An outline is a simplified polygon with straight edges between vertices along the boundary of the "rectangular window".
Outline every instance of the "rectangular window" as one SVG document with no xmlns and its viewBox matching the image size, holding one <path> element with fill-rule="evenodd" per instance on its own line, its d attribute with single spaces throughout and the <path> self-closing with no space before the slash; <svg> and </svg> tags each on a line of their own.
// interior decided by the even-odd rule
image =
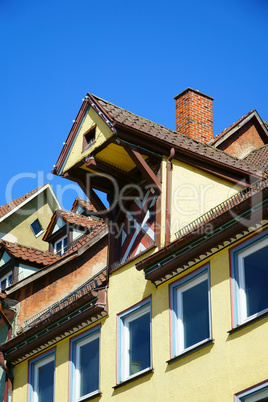
<svg viewBox="0 0 268 402">
<path fill-rule="evenodd" d="M 268 310 L 268 294 L 267 290 L 268 284 L 268 267 L 267 263 L 268 255 L 268 238 L 267 233 L 261 233 L 261 234 L 245 242 L 231 250 L 231 264 L 233 307 L 233 326 L 240 325 L 254 318 Z"/>
<path fill-rule="evenodd" d="M 41 402 L 54 401 L 54 384 L 55 362 L 55 350 L 53 350 L 40 356 L 39 356 L 30 362 L 30 369 L 29 371 L 30 375 L 29 382 L 30 390 L 30 394 L 29 392 L 31 402 Z"/>
<path fill-rule="evenodd" d="M 12 271 L 9 272 L 9 273 L 4 276 L 0 279 L 1 283 L 1 291 L 12 285 Z"/>
<path fill-rule="evenodd" d="M 37 237 L 43 233 L 44 231 L 42 226 L 39 220 L 40 219 L 36 219 L 35 221 L 30 224 L 32 225 L 30 225 L 33 232 L 36 237 Z"/>
<path fill-rule="evenodd" d="M 118 383 L 122 382 L 151 368 L 152 367 L 151 356 L 151 307 L 150 300 L 145 300 L 145 301 L 122 313 L 118 316 L 119 331 L 118 344 Z"/>
<path fill-rule="evenodd" d="M 250 388 L 246 390 L 235 395 L 235 402 L 267 402 L 268 400 L 268 381 L 266 381 L 256 386 Z"/>
<path fill-rule="evenodd" d="M 172 358 L 211 339 L 211 319 L 210 296 L 209 271 L 207 266 L 191 274 L 170 285 L 171 307 L 171 326 L 172 330 L 171 345 L 171 352 Z"/>
<path fill-rule="evenodd" d="M 55 242 L 54 246 L 54 250 L 55 254 L 57 254 L 61 256 L 67 251 L 67 236 L 66 236 Z"/>
<path fill-rule="evenodd" d="M 71 339 L 71 374 L 70 378 L 71 382 L 70 386 L 71 392 L 71 401 L 74 402 L 82 401 L 98 393 L 99 393 L 99 381 L 100 375 L 99 371 L 100 367 L 100 326 L 98 326 Z"/>
<path fill-rule="evenodd" d="M 93 145 L 95 141 L 96 131 L 96 126 L 95 126 L 89 130 L 83 135 L 82 152 L 86 151 L 89 147 Z"/>
</svg>

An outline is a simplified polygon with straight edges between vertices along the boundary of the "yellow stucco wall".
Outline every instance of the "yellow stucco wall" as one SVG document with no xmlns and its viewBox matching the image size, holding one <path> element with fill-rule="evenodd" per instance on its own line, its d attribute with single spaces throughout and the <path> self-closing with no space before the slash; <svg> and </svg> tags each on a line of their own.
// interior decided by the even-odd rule
<svg viewBox="0 0 268 402">
<path fill-rule="evenodd" d="M 229 253 L 226 248 L 201 264 L 193 266 L 187 273 L 196 269 L 210 262 L 212 321 L 212 335 L 214 343 L 169 365 L 165 362 L 170 359 L 169 284 L 186 274 L 181 274 L 156 289 L 150 282 L 145 280 L 143 272 L 138 272 L 132 264 L 127 265 L 114 273 L 110 278 L 109 294 L 109 316 L 101 321 L 101 343 L 100 388 L 103 396 L 95 400 L 107 401 L 113 399 L 120 402 L 131 401 L 149 401 L 226 402 L 233 402 L 235 393 L 267 379 L 268 365 L 268 317 L 230 335 L 228 332 L 231 328 L 231 311 Z M 151 295 L 152 311 L 152 356 L 154 373 L 146 376 L 115 390 L 113 388 L 116 384 L 116 346 L 117 332 L 116 323 L 117 314 L 139 302 Z M 56 345 L 56 385 L 55 390 L 56 402 L 68 402 L 69 348 L 69 339 L 65 339 Z M 16 366 L 14 372 L 15 376 L 13 402 L 26 402 L 27 392 L 27 371 L 28 361 Z"/>
<path fill-rule="evenodd" d="M 175 240 L 175 233 L 180 229 L 223 201 L 227 199 L 239 191 L 241 191 L 241 188 L 227 181 L 225 181 L 201 170 L 181 162 L 173 160 L 171 198 L 171 241 Z"/>
<path fill-rule="evenodd" d="M 78 134 L 74 144 L 73 145 L 62 172 L 65 172 L 92 151 L 99 146 L 110 137 L 114 134 L 112 132 L 108 127 L 98 115 L 91 107 L 86 116 Z M 82 152 L 83 136 L 88 130 L 95 126 L 96 124 L 96 130 L 95 143 L 84 152 Z"/>
<path fill-rule="evenodd" d="M 9 217 L 4 220 L 0 225 L 0 233 L 9 233 L 17 238 L 17 242 L 24 245 L 42 250 L 48 250 L 48 243 L 42 240 L 43 234 L 42 234 L 36 238 L 30 226 L 30 224 L 38 218 L 44 230 L 46 230 L 47 227 L 53 214 L 53 209 L 46 197 L 37 197 L 30 201 L 23 207 Z"/>
</svg>

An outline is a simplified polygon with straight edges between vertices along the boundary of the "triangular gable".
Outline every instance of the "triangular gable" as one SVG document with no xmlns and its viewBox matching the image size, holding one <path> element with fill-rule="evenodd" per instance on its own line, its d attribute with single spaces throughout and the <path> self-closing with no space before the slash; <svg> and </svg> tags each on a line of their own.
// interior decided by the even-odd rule
<svg viewBox="0 0 268 402">
<path fill-rule="evenodd" d="M 53 234 L 63 227 L 64 225 L 65 227 L 66 223 L 61 217 L 58 217 L 56 220 L 54 227 L 51 233 L 52 234 Z"/>
<path fill-rule="evenodd" d="M 243 158 L 253 150 L 259 148 L 268 143 L 268 131 L 266 126 L 255 109 L 246 115 L 242 117 L 237 121 L 217 135 L 209 144 L 230 154 L 239 158 Z"/>
<path fill-rule="evenodd" d="M 0 267 L 1 267 L 6 264 L 10 259 L 11 261 L 11 258 L 8 253 L 4 250 L 4 251 L 0 259 Z"/>
<path fill-rule="evenodd" d="M 92 95 L 88 94 L 84 100 L 76 119 L 75 120 L 62 150 L 54 170 L 55 174 L 61 175 L 76 163 L 84 158 L 88 153 L 93 151 L 97 147 L 99 146 L 112 136 L 114 131 L 113 124 L 111 120 L 107 114 L 103 112 Z M 95 139 L 90 147 L 83 151 L 83 147 L 84 135 L 94 128 L 95 126 Z"/>
</svg>

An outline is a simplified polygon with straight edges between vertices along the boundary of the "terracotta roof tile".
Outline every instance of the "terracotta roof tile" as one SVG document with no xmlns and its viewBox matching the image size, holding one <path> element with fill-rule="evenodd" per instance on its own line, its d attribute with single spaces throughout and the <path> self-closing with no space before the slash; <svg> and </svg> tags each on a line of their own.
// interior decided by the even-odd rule
<svg viewBox="0 0 268 402">
<path fill-rule="evenodd" d="M 37 250 L 37 249 L 29 247 L 16 243 L 12 243 L 5 240 L 0 240 L 0 247 L 2 246 L 9 254 L 16 258 L 26 261 L 41 264 L 44 266 L 49 265 L 55 262 L 61 258 L 59 256 L 49 252 Z"/>
<path fill-rule="evenodd" d="M 187 150 L 195 152 L 198 155 L 204 155 L 214 161 L 221 162 L 226 165 L 241 169 L 246 172 L 261 175 L 260 170 L 246 162 L 228 154 L 210 145 L 198 141 L 176 131 L 171 130 L 161 125 L 148 120 L 110 103 L 92 94 L 96 101 L 115 123 L 118 122 L 133 128 L 144 132 L 154 137 L 165 141 L 183 150 Z M 238 125 L 238 122 L 234 123 Z"/>
<path fill-rule="evenodd" d="M 88 211 L 92 212 L 96 212 L 96 210 L 95 208 L 89 200 L 85 200 L 77 196 L 74 202 L 72 207 L 71 212 L 74 212 L 75 208 L 76 207 L 78 203 L 85 209 Z"/>
<path fill-rule="evenodd" d="M 36 189 L 31 191 L 32 192 L 27 193 L 24 195 L 2 206 L 0 206 L 0 217 L 2 217 L 8 213 L 13 209 L 18 206 L 23 202 L 29 198 L 33 195 L 40 189 L 44 186 L 41 186 Z"/>
<path fill-rule="evenodd" d="M 68 245 L 68 250 L 63 254 L 61 258 L 63 258 L 72 253 L 78 250 L 83 246 L 85 245 L 91 240 L 107 228 L 107 224 L 102 220 L 100 221 L 91 221 L 92 224 L 90 233 L 86 234 L 83 235 Z"/>
<path fill-rule="evenodd" d="M 73 225 L 81 226 L 86 228 L 90 228 L 94 227 L 95 223 L 98 223 L 98 221 L 86 216 L 75 213 L 58 209 L 55 211 L 57 215 L 60 215 L 62 219 L 70 224 L 75 224 Z"/>
<path fill-rule="evenodd" d="M 260 148 L 254 150 L 248 155 L 244 158 L 244 160 L 251 164 L 256 166 L 261 169 L 267 169 L 268 167 L 268 143 Z"/>
</svg>

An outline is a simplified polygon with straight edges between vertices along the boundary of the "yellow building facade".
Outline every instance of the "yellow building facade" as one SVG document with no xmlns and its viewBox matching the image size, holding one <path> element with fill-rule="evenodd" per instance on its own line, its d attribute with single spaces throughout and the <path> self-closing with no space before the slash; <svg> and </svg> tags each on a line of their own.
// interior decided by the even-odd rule
<svg viewBox="0 0 268 402">
<path fill-rule="evenodd" d="M 49 318 L 45 313 L 0 347 L 13 374 L 12 401 L 25 402 L 46 400 L 58 402 L 76 402 L 92 400 L 141 401 L 249 402 L 268 400 L 268 301 L 267 296 L 268 272 L 267 268 L 268 246 L 268 181 L 257 168 L 200 142 L 144 119 L 92 95 L 88 94 L 84 101 L 58 160 L 54 173 L 77 182 L 88 196 L 101 217 L 107 222 L 109 233 L 106 279 L 96 285 L 96 277 L 89 277 L 81 296 L 81 288 L 77 289 L 74 303 L 63 304 L 53 311 L 47 299 L 47 306 L 53 312 Z M 108 207 L 100 200 L 95 190 L 105 191 L 109 202 Z M 84 261 L 81 252 L 73 263 L 79 271 L 79 258 Z M 61 268 L 64 272 L 64 253 Z M 91 258 L 86 263 L 90 266 Z"/>
</svg>

